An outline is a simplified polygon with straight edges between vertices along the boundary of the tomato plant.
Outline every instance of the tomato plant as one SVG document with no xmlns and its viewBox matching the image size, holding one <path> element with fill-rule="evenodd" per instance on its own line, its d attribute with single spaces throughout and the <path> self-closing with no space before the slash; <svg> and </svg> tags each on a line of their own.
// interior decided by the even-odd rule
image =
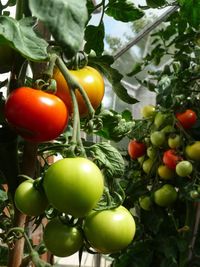
<svg viewBox="0 0 200 267">
<path fill-rule="evenodd" d="M 180 147 L 181 143 L 182 143 L 181 136 L 178 134 L 173 135 L 169 136 L 168 140 L 168 144 L 170 148 L 175 149 L 179 147 Z"/>
<path fill-rule="evenodd" d="M 78 81 L 83 88 L 84 90 L 87 94 L 92 105 L 95 110 L 99 107 L 102 101 L 104 94 L 104 81 L 102 76 L 97 70 L 92 67 L 88 66 L 83 67 L 85 68 L 74 70 L 70 70 L 71 75 Z M 54 79 L 56 80 L 57 84 L 57 90 L 56 95 L 64 101 L 68 109 L 70 114 L 71 114 L 73 109 L 72 106 L 72 102 L 70 94 L 69 88 L 62 74 L 59 70 L 56 69 L 54 75 Z M 76 92 L 76 96 L 78 103 L 79 108 L 79 112 L 81 116 L 86 116 L 88 113 L 88 109 L 79 91 L 77 89 Z"/>
<path fill-rule="evenodd" d="M 174 150 L 172 149 L 168 149 L 170 150 L 165 151 L 163 155 L 163 162 L 167 167 L 171 169 L 175 169 L 178 162 L 182 160 L 182 157 L 176 154 L 178 153 Z"/>
<path fill-rule="evenodd" d="M 136 229 L 134 218 L 128 210 L 122 206 L 120 206 L 114 209 L 99 211 L 92 211 L 86 218 L 84 224 L 84 233 L 91 246 L 97 251 L 104 254 L 113 253 L 125 248 L 130 244 L 134 237 Z"/>
<path fill-rule="evenodd" d="M 71 255 L 75 253 L 82 247 L 83 243 L 83 237 L 81 231 L 77 227 L 68 225 L 63 223 L 59 218 L 55 218 L 50 221 L 47 224 L 44 229 L 43 239 L 46 247 L 50 252 L 59 257 L 66 257 Z"/>
<path fill-rule="evenodd" d="M 196 122 L 197 121 L 197 117 L 196 112 L 190 109 L 188 109 L 184 111 L 179 113 L 176 113 L 176 117 L 179 122 L 182 126 L 183 128 L 188 129 L 192 127 Z"/>
<path fill-rule="evenodd" d="M 151 172 L 153 165 L 153 161 L 150 157 L 149 159 L 144 160 L 142 164 L 142 168 L 145 173 L 148 174 Z"/>
<path fill-rule="evenodd" d="M 1 44 L 0 47 L 0 58 L 1 60 L 0 73 L 5 73 L 11 70 L 12 68 L 12 66 L 14 58 L 14 52 L 12 48 L 6 44 Z"/>
<path fill-rule="evenodd" d="M 5 107 L 5 116 L 9 124 L 25 139 L 35 142 L 43 142 L 52 140 L 58 137 L 64 130 L 67 125 L 68 117 L 68 112 L 66 107 L 62 100 L 55 96 L 42 91 L 26 87 L 22 87 L 12 91 L 9 96 L 6 102 Z"/>
<path fill-rule="evenodd" d="M 144 155 L 146 151 L 146 145 L 143 143 L 136 140 L 131 140 L 128 145 L 128 151 L 129 155 L 131 158 L 132 159 L 136 159 Z"/>
<path fill-rule="evenodd" d="M 68 158 L 62 159 L 56 162 L 50 166 L 45 174 L 43 183 L 45 192 L 49 201 L 54 207 L 60 211 L 65 213 L 70 214 L 75 217 L 82 217 L 86 215 L 96 206 L 101 197 L 103 193 L 104 185 L 104 181 L 103 176 L 99 168 L 91 161 L 85 158 L 75 157 L 77 158 Z"/>
<path fill-rule="evenodd" d="M 147 211 L 150 211 L 152 206 L 152 201 L 150 196 L 141 196 L 139 199 L 139 204 L 141 208 Z"/>
</svg>

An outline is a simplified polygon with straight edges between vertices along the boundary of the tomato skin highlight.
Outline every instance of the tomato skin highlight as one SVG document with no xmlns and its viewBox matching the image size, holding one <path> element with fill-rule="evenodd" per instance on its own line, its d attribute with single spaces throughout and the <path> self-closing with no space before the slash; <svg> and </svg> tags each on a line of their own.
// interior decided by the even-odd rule
<svg viewBox="0 0 200 267">
<path fill-rule="evenodd" d="M 83 217 L 87 215 L 96 205 L 100 199 L 103 193 L 104 185 L 104 181 L 103 176 L 99 168 L 91 161 L 85 158 L 78 157 L 74 158 L 65 158 L 58 161 L 52 164 L 48 169 L 44 176 L 43 184 L 46 195 L 50 203 L 57 209 L 61 212 L 71 215 L 75 217 Z"/>
<path fill-rule="evenodd" d="M 177 119 L 184 129 L 189 129 L 195 124 L 197 120 L 197 116 L 195 112 L 193 110 L 189 109 L 185 110 L 185 111 L 180 113 L 176 113 L 176 117 Z"/>
<path fill-rule="evenodd" d="M 83 238 L 80 230 L 76 227 L 69 226 L 62 223 L 59 218 L 55 218 L 53 219 L 47 223 L 46 227 L 45 227 L 43 236 L 44 242 L 48 250 L 54 255 L 60 257 L 67 257 L 74 254 L 75 253 L 80 249 L 83 244 Z"/>
<path fill-rule="evenodd" d="M 114 253 L 128 246 L 132 241 L 134 237 L 136 228 L 134 218 L 127 209 L 122 206 L 120 206 L 114 209 L 99 211 L 93 211 L 86 217 L 83 229 L 86 237 L 91 246 L 97 251 L 104 254 Z"/>
<path fill-rule="evenodd" d="M 182 157 L 176 154 L 176 151 L 172 149 L 168 149 L 170 150 L 165 151 L 163 155 L 163 163 L 170 169 L 175 170 L 177 163 L 182 160 Z"/>
<path fill-rule="evenodd" d="M 132 160 L 133 158 L 133 160 L 138 158 L 144 155 L 146 151 L 146 145 L 143 143 L 135 140 L 131 140 L 128 145 L 128 153 L 131 158 Z"/>
<path fill-rule="evenodd" d="M 71 74 L 77 81 L 82 87 L 85 91 L 95 111 L 98 107 L 99 107 L 102 101 L 104 95 L 105 87 L 103 78 L 99 72 L 95 69 L 89 66 L 85 66 L 84 68 L 76 70 L 68 70 Z M 57 90 L 56 95 L 63 100 L 63 101 L 66 105 L 69 111 L 70 116 L 71 115 L 73 111 L 72 102 L 70 93 L 69 88 L 62 73 L 57 69 L 56 68 L 53 78 L 56 80 L 57 84 Z M 81 117 L 85 117 L 88 113 L 88 109 L 81 95 L 77 89 L 75 92 L 79 108 L 79 112 Z"/>
<path fill-rule="evenodd" d="M 22 87 L 12 91 L 9 96 L 5 104 L 5 116 L 9 124 L 25 139 L 34 142 L 43 142 L 52 140 L 58 137 L 64 130 L 67 124 L 68 120 L 68 112 L 66 107 L 62 100 L 60 100 L 57 96 L 47 93 L 43 91 L 26 87 Z"/>
<path fill-rule="evenodd" d="M 34 180 L 27 180 L 23 182 L 17 187 L 14 197 L 15 204 L 18 210 L 27 215 L 32 216 L 38 216 L 42 214 L 44 212 L 48 205 L 48 201 L 44 193 L 38 190 L 34 187 Z"/>
</svg>

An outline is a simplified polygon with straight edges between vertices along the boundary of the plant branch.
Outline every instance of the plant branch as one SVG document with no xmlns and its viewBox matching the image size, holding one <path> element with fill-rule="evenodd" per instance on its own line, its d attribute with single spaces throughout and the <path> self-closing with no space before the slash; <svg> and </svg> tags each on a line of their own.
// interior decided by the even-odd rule
<svg viewBox="0 0 200 267">
<path fill-rule="evenodd" d="M 148 26 L 143 29 L 138 35 L 134 37 L 132 41 L 131 41 L 127 44 L 114 55 L 114 60 L 116 60 L 129 50 L 130 48 L 136 44 L 148 34 L 159 25 L 164 21 L 172 14 L 176 11 L 177 11 L 179 7 L 180 6 L 176 5 L 170 8 L 155 21 Z"/>
</svg>

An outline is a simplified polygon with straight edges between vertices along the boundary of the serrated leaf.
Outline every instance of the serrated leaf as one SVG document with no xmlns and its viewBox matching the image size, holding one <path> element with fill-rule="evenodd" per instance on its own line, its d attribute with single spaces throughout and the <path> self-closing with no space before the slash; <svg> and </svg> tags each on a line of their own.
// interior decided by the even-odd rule
<svg viewBox="0 0 200 267">
<path fill-rule="evenodd" d="M 113 90 L 120 99 L 125 102 L 129 104 L 134 104 L 138 102 L 138 100 L 129 95 L 126 88 L 121 84 L 121 79 L 122 81 L 123 76 L 119 71 L 111 67 L 114 61 L 114 59 L 112 56 L 108 56 L 107 55 L 103 56 L 94 58 L 90 58 L 89 63 L 91 65 L 95 67 L 101 71 L 105 76 L 111 84 Z"/>
<path fill-rule="evenodd" d="M 33 15 L 42 21 L 47 27 L 58 44 L 66 51 L 66 55 L 70 57 L 74 55 L 80 48 L 83 42 L 83 38 L 84 30 L 88 15 L 87 13 L 86 0 L 81 0 L 77 1 L 71 0 L 66 1 L 64 0 L 36 0 L 32 1 L 29 1 L 29 6 L 31 11 Z"/>
<path fill-rule="evenodd" d="M 1 42 L 9 42 L 10 46 L 11 46 L 21 54 L 25 57 L 31 60 L 36 61 L 43 61 L 47 59 L 48 57 L 47 51 L 48 43 L 44 40 L 38 37 L 35 32 L 34 33 L 33 27 L 35 23 L 35 19 L 31 18 L 26 18 L 18 21 L 10 17 L 8 17 L 0 16 L 0 38 Z"/>
<path fill-rule="evenodd" d="M 143 64 L 139 63 L 137 63 L 133 66 L 133 70 L 132 68 L 131 72 L 128 73 L 127 76 L 130 77 L 137 74 L 138 73 L 142 70 Z"/>
<path fill-rule="evenodd" d="M 111 1 L 108 6 L 105 13 L 110 16 L 117 20 L 124 22 L 128 22 L 137 20 L 144 16 L 144 12 L 136 7 L 133 3 L 126 1 L 122 1 L 118 0 L 116 1 Z"/>
<path fill-rule="evenodd" d="M 98 26 L 91 25 L 87 26 L 87 27 L 85 31 L 85 42 L 86 40 L 85 46 L 84 48 L 85 52 L 89 54 L 91 50 L 93 50 L 95 51 L 97 56 L 101 55 L 103 53 L 104 49 L 104 35 L 105 37 L 104 24 L 102 23 Z"/>
<path fill-rule="evenodd" d="M 125 167 L 124 161 L 119 151 L 114 147 L 108 143 L 106 142 L 101 142 L 103 143 L 98 143 L 90 147 L 90 152 L 92 152 L 94 159 L 94 161 L 100 169 L 102 169 L 106 177 L 115 178 L 121 177 L 123 175 Z"/>
</svg>

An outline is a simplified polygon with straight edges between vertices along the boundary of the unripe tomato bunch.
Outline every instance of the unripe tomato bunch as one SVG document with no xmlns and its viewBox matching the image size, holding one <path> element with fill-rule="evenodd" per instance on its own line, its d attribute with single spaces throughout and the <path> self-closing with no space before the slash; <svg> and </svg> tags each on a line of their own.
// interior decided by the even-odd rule
<svg viewBox="0 0 200 267">
<path fill-rule="evenodd" d="M 141 129 L 134 138 L 134 131 L 128 145 L 128 153 L 130 158 L 135 164 L 140 171 L 142 179 L 144 179 L 147 185 L 147 195 L 141 196 L 139 199 L 140 206 L 144 209 L 149 210 L 153 203 L 163 207 L 169 207 L 176 201 L 178 196 L 191 200 L 193 199 L 191 192 L 196 191 L 195 199 L 198 199 L 200 196 L 198 192 L 199 184 L 200 183 L 198 174 L 200 170 L 198 166 L 200 159 L 200 141 L 196 140 L 192 135 L 191 129 L 196 125 L 198 117 L 196 112 L 191 109 L 180 110 L 176 112 L 172 110 L 165 110 L 157 106 L 149 105 L 141 109 L 142 118 L 139 122 L 143 121 L 148 127 L 148 131 L 146 127 L 143 133 Z"/>
<path fill-rule="evenodd" d="M 50 166 L 45 173 L 43 179 L 41 178 L 34 180 L 30 179 L 26 180 L 19 185 L 15 193 L 15 204 L 18 210 L 27 215 L 32 216 L 44 216 L 44 214 L 51 214 L 52 210 L 56 212 L 54 216 L 50 216 L 47 224 L 44 229 L 43 239 L 46 247 L 52 254 L 61 257 L 66 257 L 72 255 L 85 245 L 89 246 L 98 252 L 106 254 L 117 252 L 127 247 L 132 241 L 135 234 L 136 228 L 134 219 L 132 215 L 126 208 L 121 205 L 113 208 L 95 210 L 103 194 L 104 188 L 104 177 L 97 165 L 88 159 L 79 157 L 73 158 L 64 158 L 57 161 Z"/>
</svg>

